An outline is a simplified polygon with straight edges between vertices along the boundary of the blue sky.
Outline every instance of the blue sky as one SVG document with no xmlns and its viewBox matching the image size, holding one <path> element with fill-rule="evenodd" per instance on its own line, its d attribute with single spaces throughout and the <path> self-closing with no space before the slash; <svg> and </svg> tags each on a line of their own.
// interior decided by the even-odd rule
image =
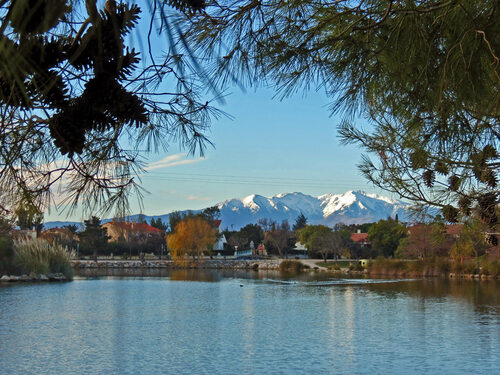
<svg viewBox="0 0 500 375">
<path fill-rule="evenodd" d="M 154 168 L 142 177 L 142 186 L 150 192 L 144 199 L 144 214 L 164 214 L 173 210 L 196 209 L 215 204 L 226 199 L 254 194 L 269 196 L 281 193 L 298 191 L 312 195 L 320 195 L 326 193 L 340 193 L 350 190 L 362 190 L 379 193 L 362 178 L 356 166 L 360 160 L 360 151 L 356 147 L 340 145 L 335 128 L 341 118 L 329 116 L 328 99 L 320 93 L 310 93 L 306 96 L 298 95 L 281 101 L 274 99 L 272 90 L 266 89 L 246 92 L 236 91 L 227 98 L 226 104 L 220 107 L 231 115 L 233 119 L 222 118 L 214 123 L 209 135 L 216 148 L 208 148 L 204 158 L 188 156 L 174 144 L 170 152 L 150 156 L 149 160 Z"/>
<path fill-rule="evenodd" d="M 339 116 L 331 116 L 328 108 L 329 100 L 323 93 L 310 92 L 306 96 L 300 94 L 281 100 L 274 98 L 272 89 L 261 89 L 244 92 L 236 88 L 226 99 L 226 103 L 218 106 L 233 117 L 215 120 L 208 137 L 216 147 L 209 147 L 203 158 L 198 155 L 190 156 L 176 144 L 172 144 L 169 152 L 148 155 L 146 161 L 151 164 L 148 172 L 141 176 L 141 186 L 148 191 L 143 200 L 143 213 L 149 215 L 165 214 L 175 210 L 198 209 L 213 205 L 227 199 L 241 197 L 252 194 L 271 196 L 276 194 L 296 191 L 316 196 L 327 193 L 342 193 L 348 190 L 360 190 L 385 195 L 389 195 L 368 184 L 357 169 L 362 152 L 354 146 L 341 145 L 337 136 L 336 127 L 341 120 Z M 141 211 L 136 198 L 131 198 L 131 213 L 137 213 Z M 60 220 L 62 215 L 53 212 L 45 215 L 45 221 Z M 67 219 L 82 220 L 81 213 Z"/>
<path fill-rule="evenodd" d="M 167 152 L 147 155 L 145 161 L 151 164 L 148 172 L 141 177 L 141 186 L 149 192 L 144 196 L 142 213 L 149 215 L 165 214 L 174 210 L 197 209 L 216 204 L 226 199 L 241 197 L 252 194 L 268 196 L 288 192 L 300 192 L 316 196 L 327 193 L 342 193 L 348 190 L 360 190 L 385 195 L 389 195 L 368 184 L 360 175 L 357 166 L 361 159 L 361 151 L 354 146 L 342 146 L 337 137 L 336 127 L 342 119 L 338 116 L 331 116 L 328 106 L 332 101 L 322 92 L 300 93 L 282 100 L 275 98 L 273 90 L 269 88 L 248 89 L 244 93 L 239 87 L 228 90 L 225 104 L 215 104 L 233 118 L 222 118 L 214 121 L 209 136 L 216 148 L 208 148 L 204 158 L 189 156 L 174 143 Z M 80 212 L 68 217 L 53 210 L 45 215 L 45 221 L 67 219 L 79 221 L 85 219 Z M 164 36 L 153 41 L 153 50 L 161 53 L 166 49 Z M 131 198 L 131 213 L 142 212 L 136 198 Z M 143 18 L 140 28 L 142 35 L 147 35 L 146 24 Z M 148 14 L 147 8 L 143 8 L 143 14 Z"/>
</svg>

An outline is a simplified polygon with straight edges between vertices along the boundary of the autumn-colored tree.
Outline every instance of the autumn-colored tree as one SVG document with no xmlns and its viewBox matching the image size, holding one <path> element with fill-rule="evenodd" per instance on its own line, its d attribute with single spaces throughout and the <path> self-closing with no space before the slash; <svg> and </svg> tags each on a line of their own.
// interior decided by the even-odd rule
<svg viewBox="0 0 500 375">
<path fill-rule="evenodd" d="M 423 258 L 441 255 L 444 250 L 445 230 L 443 223 L 433 223 L 431 224 L 421 224 L 413 226 L 409 228 L 409 235 L 401 240 L 395 255 L 411 258 Z"/>
<path fill-rule="evenodd" d="M 181 221 L 176 225 L 172 234 L 166 236 L 168 247 L 174 260 L 178 261 L 184 259 L 185 255 L 191 256 L 193 260 L 200 256 L 212 246 L 216 239 L 216 231 L 211 224 L 202 218 L 198 217 L 192 217 Z"/>
</svg>

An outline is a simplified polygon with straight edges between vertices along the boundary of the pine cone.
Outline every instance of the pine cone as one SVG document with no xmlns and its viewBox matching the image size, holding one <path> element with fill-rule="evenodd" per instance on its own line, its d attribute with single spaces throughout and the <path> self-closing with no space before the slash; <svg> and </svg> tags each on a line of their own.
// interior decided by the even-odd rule
<svg viewBox="0 0 500 375">
<path fill-rule="evenodd" d="M 423 172 L 422 177 L 426 186 L 430 188 L 433 186 L 435 179 L 435 172 L 432 170 L 427 170 Z"/>
<path fill-rule="evenodd" d="M 446 220 L 451 223 L 454 223 L 458 221 L 458 210 L 454 207 L 450 205 L 447 205 L 442 208 L 442 212 L 445 219 Z"/>
<path fill-rule="evenodd" d="M 453 191 L 457 191 L 459 189 L 461 182 L 460 178 L 458 176 L 454 175 L 453 175 L 449 177 L 448 182 L 448 186 L 449 190 Z"/>
</svg>

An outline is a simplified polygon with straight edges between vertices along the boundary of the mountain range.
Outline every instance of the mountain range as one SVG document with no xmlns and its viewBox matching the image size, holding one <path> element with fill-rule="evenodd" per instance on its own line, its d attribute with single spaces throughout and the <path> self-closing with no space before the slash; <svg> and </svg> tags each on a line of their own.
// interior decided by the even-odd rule
<svg viewBox="0 0 500 375">
<path fill-rule="evenodd" d="M 297 192 L 280 194 L 270 197 L 253 194 L 243 198 L 228 199 L 216 205 L 220 210 L 220 218 L 222 222 L 222 228 L 237 230 L 250 223 L 256 223 L 260 219 L 265 218 L 280 222 L 287 219 L 292 226 L 299 214 L 304 214 L 307 219 L 308 224 L 321 224 L 333 227 L 336 223 L 357 224 L 377 221 L 398 215 L 401 221 L 408 221 L 409 204 L 373 194 L 369 194 L 361 191 L 349 191 L 342 194 L 325 194 L 316 197 Z M 81 223 L 60 221 L 54 221 L 43 224 L 45 229 L 71 224 L 81 225 Z M 160 218 L 168 224 L 169 214 L 143 217 L 149 222 L 152 218 Z M 132 221 L 137 219 L 140 215 L 133 215 L 126 218 Z M 191 210 L 195 213 L 203 210 Z M 101 222 L 111 221 L 106 219 Z"/>
</svg>

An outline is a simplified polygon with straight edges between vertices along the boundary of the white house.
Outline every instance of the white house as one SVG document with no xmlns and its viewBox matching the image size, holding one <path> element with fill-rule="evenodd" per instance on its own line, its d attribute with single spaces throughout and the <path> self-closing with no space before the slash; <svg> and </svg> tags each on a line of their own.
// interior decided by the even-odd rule
<svg viewBox="0 0 500 375">
<path fill-rule="evenodd" d="M 215 251 L 220 251 L 224 250 L 224 244 L 228 242 L 227 241 L 224 234 L 222 233 L 221 224 L 221 220 L 214 220 L 214 228 L 216 228 L 218 232 L 218 238 L 214 244 L 213 249 Z"/>
</svg>

